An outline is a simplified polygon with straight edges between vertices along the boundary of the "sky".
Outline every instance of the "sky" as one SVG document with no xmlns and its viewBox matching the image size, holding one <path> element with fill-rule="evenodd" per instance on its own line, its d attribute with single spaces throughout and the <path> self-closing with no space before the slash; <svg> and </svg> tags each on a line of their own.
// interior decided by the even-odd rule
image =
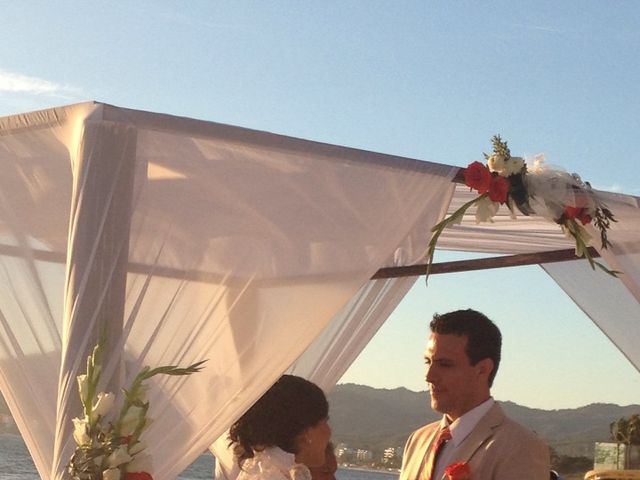
<svg viewBox="0 0 640 480">
<path fill-rule="evenodd" d="M 91 100 L 131 108 L 191 117 L 356 148 L 460 166 L 482 159 L 482 152 L 491 150 L 490 139 L 496 132 L 508 141 L 513 155 L 546 154 L 547 162 L 578 174 L 597 188 L 640 195 L 639 141 L 640 121 L 640 3 L 633 1 L 438 1 L 367 0 L 285 1 L 138 1 L 103 2 L 30 0 L 3 4 L 1 32 L 3 47 L 0 59 L 0 116 Z M 544 409 L 573 408 L 597 402 L 640 405 L 640 374 L 538 266 L 430 277 L 428 289 L 421 278 L 341 380 L 384 388 L 425 389 L 423 355 L 431 314 L 470 306 L 489 314 L 504 332 L 503 360 L 493 391 L 495 398 Z"/>
</svg>

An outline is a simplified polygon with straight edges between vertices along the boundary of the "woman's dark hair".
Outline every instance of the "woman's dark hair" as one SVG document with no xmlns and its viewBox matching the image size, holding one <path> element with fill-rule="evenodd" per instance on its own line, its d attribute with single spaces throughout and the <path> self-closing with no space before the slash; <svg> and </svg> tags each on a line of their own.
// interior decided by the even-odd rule
<svg viewBox="0 0 640 480">
<path fill-rule="evenodd" d="M 431 332 L 441 334 L 450 334 L 467 337 L 466 353 L 472 366 L 486 358 L 490 358 L 493 362 L 493 369 L 489 376 L 489 387 L 491 387 L 500 363 L 502 338 L 499 329 L 490 319 L 480 312 L 471 309 L 452 311 L 441 315 L 435 314 L 430 324 Z"/>
<path fill-rule="evenodd" d="M 303 378 L 290 375 L 283 375 L 244 415 L 231 426 L 229 436 L 237 460 L 240 465 L 247 459 L 253 457 L 255 452 L 271 446 L 276 446 L 290 453 L 297 453 L 296 439 L 304 430 L 317 424 L 328 416 L 328 403 L 324 393 L 317 385 Z"/>
</svg>

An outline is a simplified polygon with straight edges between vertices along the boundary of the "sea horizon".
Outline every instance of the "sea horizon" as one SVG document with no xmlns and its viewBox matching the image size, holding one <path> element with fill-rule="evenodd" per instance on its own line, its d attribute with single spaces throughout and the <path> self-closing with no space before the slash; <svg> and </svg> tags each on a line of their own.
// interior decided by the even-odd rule
<svg viewBox="0 0 640 480">
<path fill-rule="evenodd" d="M 40 477 L 23 440 L 20 434 L 10 433 L 0 433 L 0 475 L 3 480 L 40 480 Z M 400 475 L 397 471 L 378 470 L 357 466 L 340 466 L 336 474 L 336 480 L 389 480 Z M 214 456 L 206 452 L 201 455 L 186 469 L 178 476 L 176 480 L 212 480 L 215 463 Z"/>
</svg>

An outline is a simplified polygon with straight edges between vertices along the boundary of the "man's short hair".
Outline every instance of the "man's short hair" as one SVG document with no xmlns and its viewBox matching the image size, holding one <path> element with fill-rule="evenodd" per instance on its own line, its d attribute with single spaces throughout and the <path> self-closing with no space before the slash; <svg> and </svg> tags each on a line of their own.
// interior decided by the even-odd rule
<svg viewBox="0 0 640 480">
<path fill-rule="evenodd" d="M 486 358 L 490 358 L 495 366 L 489 376 L 489 387 L 491 387 L 500 363 L 502 338 L 500 331 L 496 325 L 485 315 L 472 309 L 458 310 L 443 314 L 434 314 L 433 319 L 430 323 L 430 328 L 433 333 L 444 334 L 450 334 L 467 337 L 466 353 L 472 366 L 480 361 Z"/>
</svg>

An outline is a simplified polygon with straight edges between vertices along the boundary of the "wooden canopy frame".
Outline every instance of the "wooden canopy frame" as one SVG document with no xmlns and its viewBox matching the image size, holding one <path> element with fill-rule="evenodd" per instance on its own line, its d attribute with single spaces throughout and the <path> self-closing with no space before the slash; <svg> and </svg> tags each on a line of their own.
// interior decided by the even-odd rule
<svg viewBox="0 0 640 480">
<path fill-rule="evenodd" d="M 576 257 L 574 249 L 564 249 L 560 250 L 500 256 L 496 257 L 436 263 L 431 265 L 429 275 L 449 273 L 528 265 L 551 263 L 580 259 L 584 257 Z M 426 275 L 428 264 L 420 264 L 410 266 L 381 268 L 372 277 L 372 279 L 398 278 L 402 277 Z M 452 180 L 455 183 L 464 183 L 464 168 L 460 168 Z M 599 253 L 592 247 L 588 247 L 589 252 L 592 258 L 600 257 Z"/>
<path fill-rule="evenodd" d="M 551 263 L 581 259 L 583 257 L 576 257 L 574 249 L 564 249 L 551 251 L 532 253 L 509 255 L 496 257 L 444 262 L 432 264 L 430 270 L 430 275 L 436 274 L 461 272 L 497 268 L 529 265 Z M 402 277 L 426 275 L 428 264 L 420 264 L 411 266 L 397 267 L 390 267 L 379 269 L 371 278 L 375 279 L 395 278 Z M 589 253 L 593 258 L 600 257 L 599 253 L 592 247 L 589 247 Z"/>
</svg>

